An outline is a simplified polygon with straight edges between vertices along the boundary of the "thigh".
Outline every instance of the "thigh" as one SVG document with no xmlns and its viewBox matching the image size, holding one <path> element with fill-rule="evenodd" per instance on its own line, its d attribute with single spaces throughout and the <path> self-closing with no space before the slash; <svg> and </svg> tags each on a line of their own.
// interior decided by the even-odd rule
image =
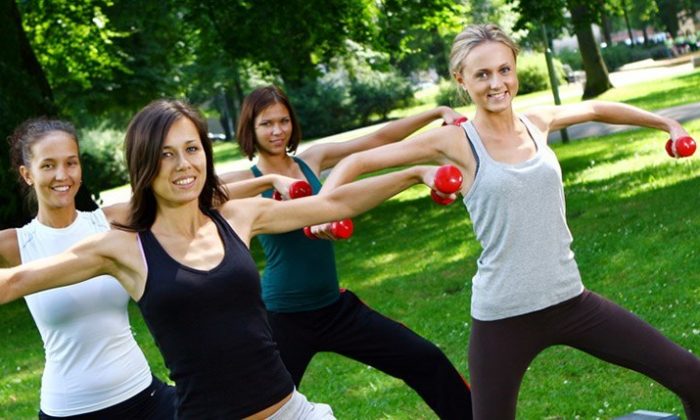
<svg viewBox="0 0 700 420">
<path fill-rule="evenodd" d="M 409 364 L 416 367 L 418 363 L 431 355 L 435 350 L 439 351 L 435 345 L 411 330 L 404 325 L 385 316 L 364 304 L 355 294 L 346 290 L 342 295 L 332 323 L 322 337 L 322 350 L 334 352 L 375 367 L 383 371 L 392 370 L 392 366 L 404 366 Z"/>
<path fill-rule="evenodd" d="M 608 362 L 637 371 L 648 376 L 674 391 L 684 392 L 684 379 L 688 374 L 699 370 L 700 361 L 690 352 L 671 341 L 652 326 L 635 315 L 612 302 L 597 295 L 590 293 L 582 304 L 580 317 L 575 327 L 568 333 L 567 344 Z"/>
<path fill-rule="evenodd" d="M 519 390 L 522 379 L 529 365 L 539 352 L 553 344 L 553 339 L 547 332 L 539 313 L 525 315 L 493 321 L 483 321 L 472 319 L 468 356 L 474 419 L 514 419 Z"/>
<path fill-rule="evenodd" d="M 290 373 L 296 386 L 299 387 L 304 374 L 311 360 L 318 350 L 313 326 L 308 325 L 306 315 L 312 314 L 298 313 L 281 313 L 269 312 L 268 317 L 277 346 L 282 360 L 285 366 Z"/>
</svg>

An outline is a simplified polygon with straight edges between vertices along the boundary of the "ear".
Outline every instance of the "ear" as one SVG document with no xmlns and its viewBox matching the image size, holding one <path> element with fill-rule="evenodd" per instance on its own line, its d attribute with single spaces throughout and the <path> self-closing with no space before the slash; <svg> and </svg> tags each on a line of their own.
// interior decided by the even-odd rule
<svg viewBox="0 0 700 420">
<path fill-rule="evenodd" d="M 462 85 L 463 83 L 463 78 L 461 74 L 457 72 L 453 72 L 453 74 L 452 74 L 454 78 L 459 85 Z"/>
<path fill-rule="evenodd" d="M 33 185 L 33 181 L 31 178 L 31 174 L 29 170 L 25 165 L 21 165 L 19 168 L 19 172 L 21 176 L 28 186 L 32 186 Z"/>
</svg>

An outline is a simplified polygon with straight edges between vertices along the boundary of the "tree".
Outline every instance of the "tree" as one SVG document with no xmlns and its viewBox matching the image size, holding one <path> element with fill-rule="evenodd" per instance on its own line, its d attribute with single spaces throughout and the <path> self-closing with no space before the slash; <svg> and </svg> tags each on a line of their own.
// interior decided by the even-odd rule
<svg viewBox="0 0 700 420">
<path fill-rule="evenodd" d="M 38 114 L 52 115 L 56 113 L 51 89 L 22 28 L 20 13 L 14 0 L 0 0 L 0 33 L 4 46 L 0 50 L 0 112 L 0 134 L 3 140 L 7 138 L 15 127 L 24 120 Z M 9 165 L 9 148 L 3 145 L 0 149 L 0 193 L 3 203 L 0 207 L 0 229 L 20 225 L 28 220 L 23 209 L 21 192 L 16 181 L 16 177 Z"/>
<path fill-rule="evenodd" d="M 520 0 L 517 4 L 516 9 L 521 15 L 515 27 L 532 29 L 537 28 L 544 22 L 555 30 L 564 27 L 567 23 L 564 12 L 568 9 L 570 16 L 570 21 L 577 38 L 582 58 L 583 67 L 586 74 L 586 81 L 583 94 L 584 99 L 595 97 L 613 87 L 609 79 L 608 72 L 604 62 L 597 42 L 593 34 L 591 24 L 595 22 L 600 22 L 600 14 L 604 12 L 604 0 L 587 1 L 583 0 Z M 516 0 L 507 0 L 513 4 Z"/>
</svg>

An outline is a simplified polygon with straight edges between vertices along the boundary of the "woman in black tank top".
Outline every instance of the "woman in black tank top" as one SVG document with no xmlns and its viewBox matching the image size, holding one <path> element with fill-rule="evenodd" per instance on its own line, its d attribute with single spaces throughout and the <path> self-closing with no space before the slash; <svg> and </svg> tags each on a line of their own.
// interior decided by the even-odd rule
<svg viewBox="0 0 700 420">
<path fill-rule="evenodd" d="M 207 136 L 206 124 L 196 110 L 179 101 L 158 100 L 148 105 L 131 120 L 125 140 L 128 167 L 133 192 L 128 222 L 115 229 L 86 239 L 62 254 L 10 269 L 0 270 L 0 304 L 40 290 L 76 283 L 101 274 L 113 275 L 138 304 L 176 384 L 179 418 L 331 418 L 333 413 L 326 405 L 309 403 L 294 390 L 293 382 L 282 364 L 271 336 L 260 294 L 258 273 L 248 249 L 251 238 L 260 233 L 279 233 L 315 224 L 352 217 L 377 205 L 397 193 L 417 183 L 424 182 L 432 187 L 435 167 L 416 167 L 356 182 L 323 197 L 316 196 L 290 201 L 278 201 L 259 198 L 229 200 L 214 171 L 211 144 Z"/>
</svg>

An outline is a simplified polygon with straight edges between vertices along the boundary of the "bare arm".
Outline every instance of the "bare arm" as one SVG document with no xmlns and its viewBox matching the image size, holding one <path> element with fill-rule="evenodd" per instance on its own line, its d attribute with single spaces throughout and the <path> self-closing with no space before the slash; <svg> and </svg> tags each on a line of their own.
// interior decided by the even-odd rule
<svg viewBox="0 0 700 420">
<path fill-rule="evenodd" d="M 7 267 L 12 267 L 20 264 L 21 260 L 16 229 L 12 228 L 13 229 L 7 229 L 0 231 L 0 267 L 4 268 Z"/>
<path fill-rule="evenodd" d="M 230 201 L 222 206 L 222 214 L 230 221 L 237 233 L 248 240 L 253 236 L 263 233 L 280 233 L 320 223 L 352 217 L 375 207 L 387 199 L 409 187 L 421 182 L 431 184 L 436 167 L 417 166 L 391 173 L 365 179 L 343 186 L 325 195 L 318 195 L 287 201 L 264 200 L 260 198 Z"/>
<path fill-rule="evenodd" d="M 132 297 L 141 295 L 145 277 L 145 270 L 136 241 L 135 234 L 114 230 L 106 232 L 90 236 L 64 252 L 54 256 L 37 260 L 8 269 L 0 269 L 0 303 L 5 303 L 29 294 L 53 288 L 81 282 L 101 274 L 112 275 L 119 280 Z"/>
<path fill-rule="evenodd" d="M 545 134 L 551 131 L 562 129 L 571 125 L 591 121 L 595 121 L 613 124 L 619 124 L 632 125 L 653 128 L 668 132 L 674 139 L 688 134 L 677 121 L 649 112 L 637 107 L 621 103 L 600 101 L 585 101 L 581 103 L 561 106 L 551 106 L 535 108 L 525 113 Z"/>
<path fill-rule="evenodd" d="M 227 184 L 246 180 L 253 179 L 254 175 L 251 170 L 245 169 L 247 170 L 241 170 L 231 171 L 218 175 L 223 184 Z"/>
<path fill-rule="evenodd" d="M 262 176 L 240 181 L 226 184 L 230 199 L 254 197 L 269 189 L 273 188 L 280 192 L 285 198 L 291 184 L 298 180 L 293 178 L 277 174 L 267 174 Z"/>
<path fill-rule="evenodd" d="M 340 160 L 351 154 L 393 143 L 405 138 L 436 119 L 441 118 L 449 124 L 463 116 L 448 107 L 442 106 L 392 122 L 372 133 L 349 141 L 316 145 L 301 153 L 300 157 L 310 165 L 319 171 L 335 166 Z"/>
<path fill-rule="evenodd" d="M 402 142 L 387 145 L 351 155 L 339 162 L 324 183 L 320 194 L 325 194 L 342 185 L 354 180 L 361 175 L 387 168 L 422 163 L 454 164 L 461 170 L 466 180 L 474 174 L 475 160 L 466 140 L 465 134 L 462 128 L 454 126 L 446 126 L 433 129 Z"/>
</svg>

